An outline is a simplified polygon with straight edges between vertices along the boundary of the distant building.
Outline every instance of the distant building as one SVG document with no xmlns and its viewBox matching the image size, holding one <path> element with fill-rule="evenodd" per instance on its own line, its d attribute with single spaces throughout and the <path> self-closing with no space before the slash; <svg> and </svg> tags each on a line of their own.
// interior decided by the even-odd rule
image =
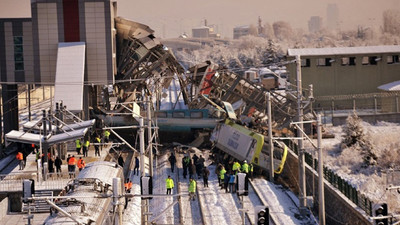
<svg viewBox="0 0 400 225">
<path fill-rule="evenodd" d="M 322 28 L 322 18 L 318 16 L 312 16 L 308 22 L 308 24 L 309 32 L 312 33 L 319 32 Z"/>
<path fill-rule="evenodd" d="M 309 83 L 314 85 L 314 96 L 349 95 L 356 94 L 373 93 L 378 91 L 377 87 L 381 85 L 399 80 L 400 68 L 400 63 L 399 59 L 400 53 L 400 46 L 395 45 L 391 46 L 374 46 L 352 47 L 324 48 L 288 49 L 288 59 L 294 59 L 296 55 L 300 55 L 302 64 L 301 67 L 303 87 L 308 87 Z M 293 77 L 296 77 L 296 64 L 289 64 L 288 67 Z"/>
<path fill-rule="evenodd" d="M 333 30 L 337 29 L 339 25 L 339 10 L 336 4 L 328 4 L 327 9 L 327 28 Z"/>
<path fill-rule="evenodd" d="M 250 27 L 249 25 L 245 25 L 243 26 L 239 26 L 234 28 L 233 31 L 233 37 L 234 39 L 238 39 L 243 36 L 246 36 L 250 34 Z"/>
<path fill-rule="evenodd" d="M 219 34 L 214 32 L 214 28 L 213 27 L 205 26 L 200 26 L 202 27 L 193 28 L 192 31 L 192 37 L 195 38 L 219 38 L 220 36 Z"/>
<path fill-rule="evenodd" d="M 204 26 L 200 27 L 194 28 L 192 30 L 192 37 L 197 38 L 208 38 L 210 33 L 210 27 Z"/>
</svg>

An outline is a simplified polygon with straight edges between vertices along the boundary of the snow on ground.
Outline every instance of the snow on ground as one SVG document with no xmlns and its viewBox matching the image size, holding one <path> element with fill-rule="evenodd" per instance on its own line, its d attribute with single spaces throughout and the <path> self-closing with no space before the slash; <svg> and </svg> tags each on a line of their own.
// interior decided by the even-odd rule
<svg viewBox="0 0 400 225">
<path fill-rule="evenodd" d="M 191 225 L 202 224 L 202 214 L 204 215 L 204 224 L 212 225 L 215 224 L 241 224 L 242 220 L 240 210 L 241 206 L 238 198 L 235 194 L 227 193 L 219 187 L 217 177 L 215 173 L 215 165 L 211 165 L 212 162 L 208 158 L 209 151 L 201 151 L 196 148 L 196 153 L 199 157 L 201 153 L 206 160 L 205 165 L 209 168 L 210 172 L 209 181 L 209 187 L 204 187 L 203 179 L 197 179 L 197 185 L 198 195 L 195 201 L 189 201 L 187 194 L 188 193 L 189 175 L 184 180 L 181 162 L 183 154 L 176 154 L 177 162 L 177 168 L 175 168 L 175 173 L 171 173 L 170 164 L 168 161 L 169 154 L 159 155 L 156 161 L 157 165 L 154 171 L 153 188 L 153 194 L 166 194 L 165 180 L 169 174 L 173 177 L 175 184 L 173 194 L 181 193 L 184 194 L 181 198 L 180 205 L 178 204 L 166 210 L 165 209 L 174 201 L 178 200 L 178 197 L 155 197 L 150 201 L 151 221 L 157 216 L 161 215 L 155 222 L 158 224 L 179 224 L 181 219 L 183 219 L 182 224 Z M 295 218 L 295 214 L 298 214 L 298 199 L 293 195 L 287 194 L 288 190 L 262 179 L 254 179 L 254 184 L 264 200 L 270 208 L 271 215 L 276 219 L 279 224 L 316 224 L 314 220 L 310 218 L 303 220 L 299 220 Z M 140 198 L 134 197 L 128 203 L 127 209 L 124 213 L 124 225 L 133 225 L 140 224 L 141 204 Z M 252 222 L 254 219 L 254 206 L 262 204 L 251 187 L 249 195 L 244 197 L 244 207 L 249 215 Z M 130 176 L 133 181 L 133 194 L 140 194 L 140 185 L 139 176 L 134 176 L 130 172 Z M 204 212 L 200 212 L 200 203 Z M 246 224 L 249 224 L 247 217 Z M 193 152 L 189 155 L 193 156 Z"/>
<path fill-rule="evenodd" d="M 294 215 L 299 213 L 298 207 L 299 203 L 297 198 L 295 199 L 290 198 L 286 193 L 286 189 L 279 185 L 276 185 L 263 179 L 254 179 L 253 184 L 260 194 L 262 199 L 268 204 L 271 216 L 280 224 L 290 225 L 291 224 L 305 224 L 309 225 L 314 224 L 318 224 L 313 217 L 308 218 L 303 220 L 298 220 Z"/>
<path fill-rule="evenodd" d="M 238 224 L 242 221 L 239 210 L 236 206 L 233 198 L 233 194 L 229 193 L 225 193 L 225 190 L 221 188 L 218 184 L 218 180 L 216 174 L 214 173 L 215 169 L 215 165 L 209 167 L 210 172 L 209 181 L 209 187 L 204 189 L 202 181 L 198 182 L 198 186 L 199 194 L 202 199 L 201 201 L 204 209 L 205 224 Z"/>
<path fill-rule="evenodd" d="M 130 201 L 128 201 L 128 205 L 127 208 L 124 213 L 123 222 L 124 225 L 140 225 L 141 223 L 141 198 L 135 197 L 130 199 Z M 130 171 L 130 175 L 129 177 L 132 181 L 133 184 L 132 187 L 131 193 L 134 194 L 140 195 L 140 176 L 135 176 L 133 175 L 133 171 Z"/>
<path fill-rule="evenodd" d="M 324 154 L 324 164 L 350 183 L 374 202 L 387 202 L 389 207 L 390 212 L 400 212 L 400 195 L 394 190 L 390 191 L 386 190 L 386 174 L 382 172 L 391 166 L 399 169 L 400 161 L 400 127 L 398 123 L 378 122 L 375 126 L 365 122 L 361 122 L 365 132 L 369 137 L 369 139 L 373 146 L 376 154 L 378 156 L 377 165 L 366 168 L 362 168 L 362 157 L 359 151 L 352 149 L 348 149 L 340 150 L 340 144 L 344 134 L 342 130 L 343 126 L 329 126 L 325 127 L 326 131 L 335 135 L 335 138 L 321 140 Z M 306 140 L 305 145 L 306 151 L 313 152 L 313 148 L 310 143 Z M 313 139 L 316 146 L 318 140 Z M 314 153 L 314 157 L 318 157 L 317 153 Z"/>
</svg>

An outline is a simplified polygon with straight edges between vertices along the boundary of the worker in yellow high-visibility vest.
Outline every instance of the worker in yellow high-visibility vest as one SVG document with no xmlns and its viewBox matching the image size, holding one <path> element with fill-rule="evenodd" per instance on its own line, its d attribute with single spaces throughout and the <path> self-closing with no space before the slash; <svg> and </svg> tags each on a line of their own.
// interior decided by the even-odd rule
<svg viewBox="0 0 400 225">
<path fill-rule="evenodd" d="M 168 176 L 168 178 L 166 180 L 166 186 L 167 190 L 166 194 L 169 195 L 167 194 L 171 195 L 171 192 L 174 187 L 174 182 L 172 178 L 170 177 L 172 176 Z"/>
</svg>

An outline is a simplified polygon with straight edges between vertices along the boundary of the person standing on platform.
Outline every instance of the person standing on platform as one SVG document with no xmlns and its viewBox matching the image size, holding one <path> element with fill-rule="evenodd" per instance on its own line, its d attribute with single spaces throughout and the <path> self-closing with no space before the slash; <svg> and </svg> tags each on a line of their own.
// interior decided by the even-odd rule
<svg viewBox="0 0 400 225">
<path fill-rule="evenodd" d="M 52 157 L 49 157 L 48 160 L 48 169 L 49 173 L 54 173 L 54 161 Z"/>
<path fill-rule="evenodd" d="M 210 174 L 210 172 L 208 168 L 206 167 L 204 167 L 202 172 L 203 180 L 204 187 L 208 187 L 208 178 Z"/>
<path fill-rule="evenodd" d="M 83 160 L 81 156 L 80 158 L 77 163 L 77 164 L 79 171 L 80 171 L 85 168 L 86 165 L 84 160 Z"/>
<path fill-rule="evenodd" d="M 88 152 L 90 144 L 89 140 L 86 140 L 83 145 L 83 156 L 86 157 L 88 156 Z"/>
<path fill-rule="evenodd" d="M 75 177 L 76 164 L 77 160 L 75 158 L 73 154 L 69 159 L 68 161 L 68 165 L 70 177 L 71 179 L 73 175 Z"/>
<path fill-rule="evenodd" d="M 77 156 L 78 155 L 82 154 L 81 153 L 81 150 L 82 144 L 80 139 L 78 139 L 75 141 L 76 147 Z"/>
<path fill-rule="evenodd" d="M 55 161 L 56 172 L 59 173 L 63 172 L 61 170 L 62 161 L 58 155 Z"/>
<path fill-rule="evenodd" d="M 224 167 L 225 166 L 221 166 L 221 169 L 219 174 L 222 186 L 221 189 L 224 189 L 225 179 L 224 180 L 226 171 Z"/>
<path fill-rule="evenodd" d="M 189 177 L 190 179 L 194 179 L 194 178 L 196 175 L 196 168 L 194 164 L 192 163 L 194 162 L 192 162 L 189 167 Z"/>
<path fill-rule="evenodd" d="M 167 195 L 171 195 L 172 194 L 171 192 L 174 187 L 174 182 L 170 175 L 169 175 L 167 179 L 166 180 L 166 187 L 167 191 L 166 193 Z"/>
<path fill-rule="evenodd" d="M 183 176 L 185 180 L 186 179 L 187 173 L 188 170 L 190 165 L 190 161 L 191 161 L 189 157 L 185 155 L 182 159 L 183 172 Z"/>
<path fill-rule="evenodd" d="M 19 160 L 19 170 L 23 170 L 25 166 L 24 163 L 23 155 L 22 152 L 18 152 L 16 156 L 17 160 Z"/>
<path fill-rule="evenodd" d="M 105 130 L 104 133 L 104 141 L 105 143 L 109 143 L 109 139 L 110 133 L 108 130 Z"/>
<path fill-rule="evenodd" d="M 139 159 L 136 155 L 135 160 L 134 174 L 135 176 L 135 172 L 139 177 L 139 168 L 140 164 Z"/>
<path fill-rule="evenodd" d="M 99 156 L 100 158 L 100 150 L 101 140 L 99 136 L 96 136 L 95 140 L 96 142 L 94 146 L 95 148 L 95 156 Z"/>
<path fill-rule="evenodd" d="M 231 172 L 229 176 L 229 188 L 228 192 L 233 193 L 235 192 L 236 174 L 235 176 L 233 172 Z"/>
<path fill-rule="evenodd" d="M 247 174 L 249 173 L 249 165 L 248 165 L 246 160 L 245 159 L 241 167 L 241 171 Z"/>
<path fill-rule="evenodd" d="M 132 185 L 133 187 L 132 183 L 128 177 L 124 185 L 125 187 L 125 192 L 127 193 L 131 193 Z M 125 196 L 125 205 L 124 209 L 126 209 L 128 204 L 128 201 L 131 201 L 128 199 L 129 198 Z"/>
<path fill-rule="evenodd" d="M 195 201 L 196 184 L 196 181 L 194 179 L 190 178 L 189 189 L 189 201 L 191 200 Z"/>
<path fill-rule="evenodd" d="M 173 152 L 172 152 L 169 158 L 168 159 L 170 163 L 171 168 L 171 172 L 174 173 L 174 169 L 176 161 L 176 158 Z"/>
</svg>

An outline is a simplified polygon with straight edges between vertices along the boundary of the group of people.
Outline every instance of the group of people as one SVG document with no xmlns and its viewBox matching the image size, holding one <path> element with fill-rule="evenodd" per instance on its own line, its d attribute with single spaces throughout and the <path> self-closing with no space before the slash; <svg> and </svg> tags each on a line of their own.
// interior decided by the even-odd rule
<svg viewBox="0 0 400 225">
<path fill-rule="evenodd" d="M 226 194 L 227 193 L 234 193 L 237 180 L 236 182 L 236 177 L 237 173 L 242 172 L 240 173 L 245 173 L 250 177 L 252 177 L 253 173 L 253 168 L 254 170 L 253 164 L 248 164 L 246 160 L 244 160 L 242 165 L 237 161 L 230 161 L 227 166 L 225 166 L 220 163 L 217 166 L 215 172 L 218 178 L 218 182 L 221 189 L 225 189 Z"/>
<path fill-rule="evenodd" d="M 72 178 L 73 175 L 75 178 L 76 166 L 77 166 L 79 171 L 83 170 L 86 166 L 86 164 L 83 158 L 81 156 L 78 161 L 73 154 L 72 156 L 69 154 L 66 160 L 68 164 L 68 170 L 70 178 Z"/>
<path fill-rule="evenodd" d="M 75 143 L 77 155 L 80 155 L 82 149 L 82 153 L 83 157 L 87 157 L 90 145 L 90 143 L 88 139 L 86 139 L 82 141 L 81 139 L 77 139 L 76 141 L 75 139 Z M 101 135 L 100 135 L 96 133 L 94 136 L 94 140 L 95 156 L 101 157 L 100 156 L 100 150 L 102 150 L 103 144 Z M 103 131 L 104 143 L 108 143 L 109 142 L 109 138 L 111 133 L 107 130 Z"/>
<path fill-rule="evenodd" d="M 185 180 L 189 173 L 189 200 L 195 200 L 195 195 L 197 184 L 196 179 L 203 178 L 204 187 L 208 187 L 208 178 L 210 174 L 209 169 L 205 165 L 205 160 L 201 154 L 199 158 L 195 153 L 191 159 L 189 154 L 182 157 L 183 176 Z M 174 187 L 174 182 L 170 174 L 166 180 L 165 180 L 167 192 L 165 193 L 170 196 Z M 174 173 L 174 169 L 177 160 L 173 152 L 168 159 L 170 163 L 171 168 L 171 172 Z"/>
</svg>

